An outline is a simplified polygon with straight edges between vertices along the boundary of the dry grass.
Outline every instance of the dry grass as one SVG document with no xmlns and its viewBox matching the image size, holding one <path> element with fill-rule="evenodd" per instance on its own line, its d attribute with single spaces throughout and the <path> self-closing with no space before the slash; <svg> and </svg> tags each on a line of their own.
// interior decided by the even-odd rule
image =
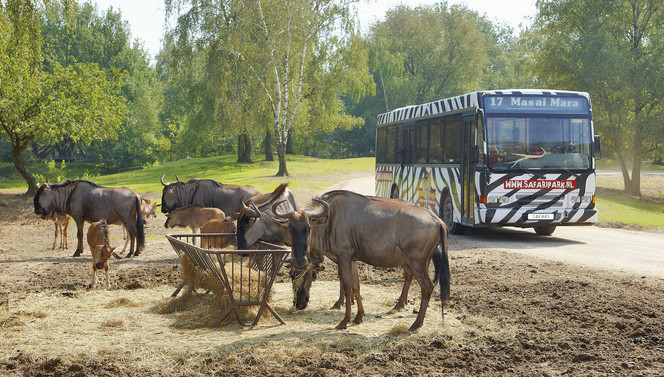
<svg viewBox="0 0 664 377">
<path fill-rule="evenodd" d="M 270 365 L 280 365 L 295 357 L 313 357 L 329 351 L 367 353 L 381 352 L 416 340 L 445 338 L 464 343 L 475 341 L 485 333 L 490 333 L 492 337 L 512 338 L 513 329 L 493 323 L 489 319 L 447 309 L 445 325 L 441 327 L 440 302 L 432 299 L 423 327 L 413 334 L 407 331 L 417 315 L 413 311 L 419 305 L 418 288 L 411 291 L 411 302 L 403 312 L 390 311 L 399 294 L 400 286 L 362 285 L 366 315 L 363 324 L 350 324 L 348 330 L 338 331 L 333 328 L 343 318 L 343 311 L 329 309 L 338 292 L 338 281 L 317 281 L 312 285 L 310 307 L 303 311 L 293 310 L 291 283 L 274 284 L 272 306 L 286 322 L 285 326 L 278 325 L 277 319 L 262 317 L 256 328 L 244 329 L 233 318 L 226 325 L 213 329 L 199 326 L 183 327 L 180 316 L 202 316 L 198 323 L 205 322 L 207 317 L 218 318 L 206 311 L 214 304 L 216 294 L 191 293 L 191 302 L 170 314 L 157 314 L 156 308 L 173 301 L 170 297 L 173 288 L 169 286 L 127 291 L 80 291 L 72 297 L 53 291 L 10 296 L 7 310 L 0 309 L 0 360 L 7 360 L 19 352 L 36 358 L 45 357 L 71 359 L 102 358 L 111 362 L 120 362 L 140 368 L 154 369 L 166 374 L 173 372 L 201 371 L 207 359 L 235 364 L 249 357 L 255 362 Z"/>
</svg>

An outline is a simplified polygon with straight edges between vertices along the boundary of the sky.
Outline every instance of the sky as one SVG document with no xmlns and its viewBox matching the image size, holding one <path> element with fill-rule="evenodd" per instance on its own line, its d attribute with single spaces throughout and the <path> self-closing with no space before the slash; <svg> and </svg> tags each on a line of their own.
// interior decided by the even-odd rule
<svg viewBox="0 0 664 377">
<path fill-rule="evenodd" d="M 148 50 L 153 62 L 161 46 L 161 38 L 164 33 L 165 12 L 163 0 L 91 0 L 98 5 L 100 13 L 112 6 L 116 10 L 120 10 L 123 19 L 129 23 L 133 38 L 141 40 L 144 48 Z M 448 4 L 462 4 L 498 22 L 505 22 L 513 27 L 517 31 L 530 25 L 530 19 L 536 12 L 535 0 L 448 0 Z M 396 5 L 403 4 L 413 7 L 420 5 L 428 5 L 440 2 L 440 0 L 360 0 L 358 7 L 358 14 L 362 31 L 366 32 L 372 24 L 383 19 L 385 12 Z"/>
</svg>

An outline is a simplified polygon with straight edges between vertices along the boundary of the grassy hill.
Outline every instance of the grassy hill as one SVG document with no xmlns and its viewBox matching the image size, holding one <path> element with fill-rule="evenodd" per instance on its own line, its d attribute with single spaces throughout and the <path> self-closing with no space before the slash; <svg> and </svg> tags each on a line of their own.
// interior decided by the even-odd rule
<svg viewBox="0 0 664 377">
<path fill-rule="evenodd" d="M 160 178 L 165 175 L 164 182 L 175 181 L 177 175 L 182 181 L 194 178 L 206 178 L 229 184 L 251 184 L 263 192 L 269 192 L 282 182 L 288 182 L 291 190 L 302 195 L 314 192 L 322 192 L 329 186 L 339 181 L 367 174 L 373 174 L 375 158 L 361 158 L 334 160 L 291 155 L 287 156 L 287 165 L 290 177 L 275 177 L 278 167 L 278 161 L 259 161 L 249 164 L 237 163 L 234 154 L 220 157 L 185 159 L 123 172 L 104 172 L 101 167 L 85 163 L 37 163 L 29 166 L 30 171 L 37 177 L 39 183 L 43 183 L 47 177 L 51 183 L 61 182 L 67 179 L 86 179 L 104 186 L 123 186 L 128 187 L 150 198 L 160 197 L 162 189 Z M 27 190 L 27 186 L 12 164 L 4 163 L 0 165 L 0 189 L 8 189 Z"/>
</svg>

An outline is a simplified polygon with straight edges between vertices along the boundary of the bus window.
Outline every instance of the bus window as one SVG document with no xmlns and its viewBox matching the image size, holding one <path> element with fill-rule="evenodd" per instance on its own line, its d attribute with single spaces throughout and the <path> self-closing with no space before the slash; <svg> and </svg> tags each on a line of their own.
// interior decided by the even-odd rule
<svg viewBox="0 0 664 377">
<path fill-rule="evenodd" d="M 376 153 L 376 162 L 381 163 L 388 162 L 387 155 L 387 128 L 379 128 L 377 130 L 377 134 L 376 138 L 377 140 Z"/>
<path fill-rule="evenodd" d="M 450 117 L 445 121 L 444 146 L 444 163 L 459 163 L 461 159 L 461 113 Z"/>
<path fill-rule="evenodd" d="M 444 123 L 443 118 L 436 118 L 431 120 L 430 125 L 429 150 L 429 162 L 437 164 L 443 163 L 443 127 Z"/>
<path fill-rule="evenodd" d="M 418 122 L 418 127 L 416 128 L 415 153 L 415 163 L 427 163 L 428 142 L 429 134 L 429 127 L 427 121 Z"/>
<path fill-rule="evenodd" d="M 479 159 L 478 164 L 483 165 L 485 164 L 484 142 L 484 132 L 481 117 L 478 117 L 477 122 L 477 144 L 479 148 Z"/>
</svg>

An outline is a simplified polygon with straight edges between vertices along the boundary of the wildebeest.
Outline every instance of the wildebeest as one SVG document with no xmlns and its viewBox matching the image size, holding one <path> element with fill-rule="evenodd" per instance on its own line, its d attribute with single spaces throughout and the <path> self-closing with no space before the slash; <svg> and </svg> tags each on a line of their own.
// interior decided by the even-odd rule
<svg viewBox="0 0 664 377">
<path fill-rule="evenodd" d="M 242 250 L 246 250 L 256 242 L 257 242 L 260 236 L 264 236 L 263 241 L 279 245 L 288 244 L 287 235 L 282 232 L 282 228 L 276 223 L 270 220 L 273 216 L 271 211 L 271 207 L 274 202 L 278 201 L 282 202 L 279 208 L 284 213 L 295 211 L 298 209 L 294 197 L 287 187 L 287 183 L 282 183 L 272 192 L 268 194 L 260 194 L 247 198 L 242 202 L 239 210 L 231 214 L 234 220 L 237 220 L 237 239 L 238 249 Z M 244 235 L 252 229 L 249 235 L 251 242 L 247 242 Z M 262 221 L 256 221 L 262 217 L 266 218 Z"/>
<path fill-rule="evenodd" d="M 207 179 L 192 179 L 185 183 L 178 178 L 176 182 L 164 183 L 162 175 L 161 182 L 164 187 L 162 193 L 161 209 L 162 213 L 169 213 L 178 208 L 188 206 L 196 205 L 204 207 L 213 207 L 221 209 L 225 213 L 229 214 L 239 209 L 240 202 L 244 199 L 261 193 L 255 187 L 248 185 L 237 185 L 223 184 L 213 180 Z"/>
<path fill-rule="evenodd" d="M 95 288 L 97 279 L 96 275 L 98 270 L 104 268 L 106 280 L 105 283 L 106 290 L 109 288 L 108 260 L 111 255 L 114 255 L 114 249 L 116 248 L 110 246 L 110 242 L 108 234 L 108 227 L 107 223 L 103 218 L 100 221 L 92 223 L 89 228 L 87 234 L 87 241 L 91 250 L 92 256 L 92 267 L 93 271 L 92 275 L 91 288 Z"/>
<path fill-rule="evenodd" d="M 201 234 L 228 233 L 235 233 L 233 223 L 232 217 L 227 217 L 222 220 L 214 219 L 207 222 L 201 227 Z M 230 235 L 224 236 L 218 235 L 220 236 L 201 236 L 201 248 L 208 249 L 222 249 L 233 243 L 234 236 Z"/>
<path fill-rule="evenodd" d="M 324 207 L 322 211 L 314 212 L 306 210 L 287 213 L 274 213 L 276 221 L 288 229 L 291 236 L 293 256 L 290 260 L 294 285 L 297 280 L 304 279 L 303 285 L 294 288 L 297 296 L 295 302 L 298 309 L 306 308 L 309 298 L 309 288 L 314 277 L 312 272 L 319 267 L 325 256 L 337 263 L 346 301 L 346 314 L 336 328 L 344 330 L 351 319 L 351 299 L 354 295 L 359 306 L 354 322 L 360 323 L 364 314 L 359 288 L 359 279 L 354 277 L 353 261 L 360 261 L 379 267 L 403 267 L 405 278 L 404 288 L 397 304 L 404 302 L 413 276 L 421 287 L 421 299 L 418 315 L 410 330 L 415 330 L 422 326 L 433 288 L 433 284 L 428 274 L 429 262 L 434 259 L 436 273 L 440 284 L 443 317 L 445 303 L 449 298 L 450 274 L 447 250 L 447 229 L 442 220 L 429 210 L 406 202 L 369 197 L 348 191 L 339 190 L 324 193 L 320 199 L 313 199 Z M 432 258 L 440 247 L 441 253 L 440 257 Z M 273 205 L 276 210 L 278 202 Z"/>
<path fill-rule="evenodd" d="M 122 223 L 129 232 L 131 241 L 130 250 L 126 257 L 137 255 L 143 250 L 145 242 L 144 231 L 144 224 L 140 209 L 140 201 L 138 195 L 130 189 L 123 187 L 116 188 L 102 187 L 94 183 L 83 180 L 74 180 L 59 184 L 44 183 L 38 190 L 34 198 L 35 213 L 43 218 L 51 216 L 55 213 L 67 213 L 76 221 L 78 244 L 73 257 L 79 257 L 83 250 L 83 229 L 85 221 L 92 222 L 98 221 L 103 218 L 109 223 Z"/>
<path fill-rule="evenodd" d="M 55 228 L 54 235 L 54 242 L 52 248 L 53 251 L 57 245 L 58 234 L 60 234 L 60 243 L 59 248 L 64 249 L 68 248 L 67 235 L 67 231 L 71 216 L 64 214 L 60 214 L 56 212 L 46 218 L 47 219 L 53 219 Z"/>
<path fill-rule="evenodd" d="M 219 220 L 224 220 L 226 216 L 224 212 L 218 208 L 208 207 L 204 207 L 196 205 L 178 208 L 167 214 L 167 219 L 164 225 L 166 228 L 181 227 L 188 227 L 195 233 L 207 222 L 214 219 Z"/>
</svg>

